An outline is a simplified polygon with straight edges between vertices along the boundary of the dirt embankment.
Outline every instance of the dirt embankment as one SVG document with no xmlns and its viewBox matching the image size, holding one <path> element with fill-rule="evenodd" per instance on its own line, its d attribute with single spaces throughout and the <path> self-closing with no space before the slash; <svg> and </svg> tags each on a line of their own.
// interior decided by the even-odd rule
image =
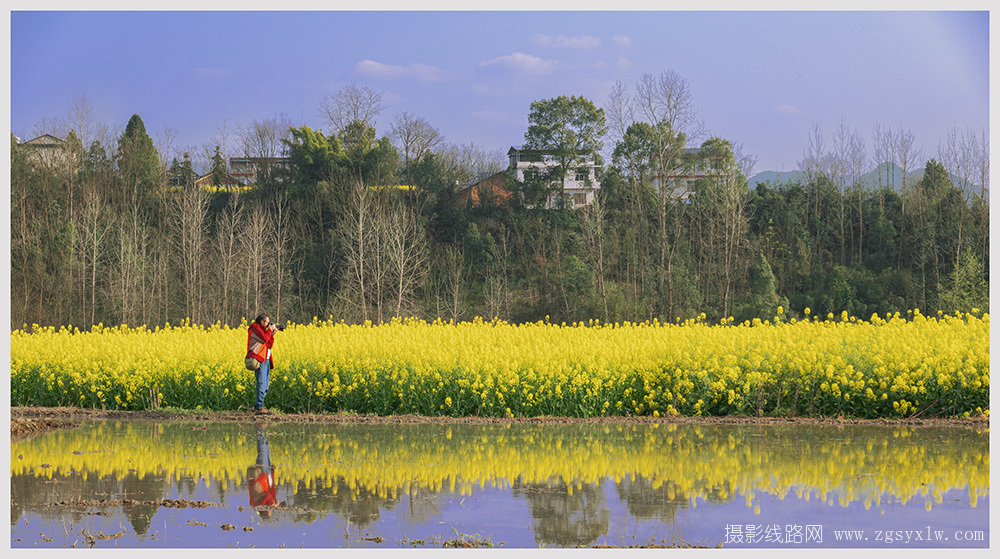
<svg viewBox="0 0 1000 559">
<path fill-rule="evenodd" d="M 729 416 L 723 417 L 671 417 L 667 418 L 635 417 L 568 418 L 560 417 L 502 418 L 466 417 L 432 417 L 411 415 L 391 416 L 313 413 L 275 413 L 265 416 L 258 416 L 248 411 L 167 411 L 155 410 L 131 411 L 86 409 L 67 407 L 42 407 L 20 406 L 11 408 L 11 435 L 28 435 L 49 429 L 71 427 L 82 421 L 97 420 L 229 422 L 250 423 L 265 421 L 272 423 L 347 423 L 392 424 L 432 423 L 447 424 L 501 424 L 510 423 L 531 424 L 558 423 L 705 424 L 781 425 L 796 424 L 837 425 L 904 425 L 989 427 L 989 418 L 981 416 L 964 419 L 917 418 L 892 420 L 888 419 L 810 418 L 785 418 Z"/>
</svg>

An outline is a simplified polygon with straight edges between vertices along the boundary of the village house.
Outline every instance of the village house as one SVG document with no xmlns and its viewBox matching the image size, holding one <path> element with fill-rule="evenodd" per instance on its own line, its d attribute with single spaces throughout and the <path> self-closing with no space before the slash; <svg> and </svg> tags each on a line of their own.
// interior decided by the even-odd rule
<svg viewBox="0 0 1000 559">
<path fill-rule="evenodd" d="M 691 194 L 694 190 L 694 185 L 699 179 L 708 178 L 724 178 L 724 173 L 714 159 L 703 156 L 701 148 L 695 147 L 693 148 L 683 148 L 682 155 L 684 162 L 673 167 L 666 174 L 664 182 L 672 189 L 672 196 L 684 202 L 688 202 Z M 658 189 L 659 181 L 654 177 L 652 181 L 653 186 Z"/>
<path fill-rule="evenodd" d="M 460 205 L 466 205 L 471 201 L 472 205 L 477 205 L 487 198 L 499 201 L 505 201 L 509 199 L 512 194 L 505 184 L 507 172 L 502 171 L 493 174 L 479 181 L 458 185 L 459 190 L 457 200 Z"/>
<path fill-rule="evenodd" d="M 257 182 L 259 172 L 266 168 L 272 172 L 279 169 L 288 169 L 291 164 L 291 157 L 231 157 L 229 163 L 230 175 L 237 180 L 246 185 L 253 184 Z"/>
<path fill-rule="evenodd" d="M 19 146 L 23 148 L 29 159 L 35 162 L 51 168 L 69 164 L 73 160 L 74 155 L 69 149 L 66 141 L 49 134 L 44 134 L 33 139 L 23 142 L 19 142 Z"/>
<path fill-rule="evenodd" d="M 578 163 L 568 171 L 564 182 L 560 185 L 570 208 L 576 209 L 591 206 L 600 187 L 599 168 L 594 159 L 588 159 L 582 163 Z M 558 166 L 559 162 L 551 150 L 538 150 L 526 149 L 521 146 L 512 146 L 507 153 L 509 161 L 509 168 L 515 179 L 521 182 L 529 180 Z M 559 199 L 561 192 L 555 189 L 550 195 L 546 203 L 548 209 L 560 207 Z"/>
</svg>

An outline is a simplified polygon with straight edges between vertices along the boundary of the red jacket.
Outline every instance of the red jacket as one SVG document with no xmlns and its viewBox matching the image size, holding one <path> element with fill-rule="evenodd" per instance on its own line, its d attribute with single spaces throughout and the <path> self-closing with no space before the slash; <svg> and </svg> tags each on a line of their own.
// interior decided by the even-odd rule
<svg viewBox="0 0 1000 559">
<path fill-rule="evenodd" d="M 274 485 L 274 467 L 272 466 L 270 471 L 266 472 L 258 467 L 259 474 L 253 479 L 249 479 L 250 506 L 272 505 L 276 505 L 276 488 Z"/>
<path fill-rule="evenodd" d="M 248 329 L 248 350 L 246 356 L 248 358 L 253 358 L 262 363 L 268 357 L 268 350 L 272 348 L 274 343 L 274 339 L 273 332 L 260 326 L 255 320 Z M 273 370 L 273 355 L 269 360 L 269 366 Z M 258 350 L 254 352 L 254 345 L 260 343 Z"/>
</svg>

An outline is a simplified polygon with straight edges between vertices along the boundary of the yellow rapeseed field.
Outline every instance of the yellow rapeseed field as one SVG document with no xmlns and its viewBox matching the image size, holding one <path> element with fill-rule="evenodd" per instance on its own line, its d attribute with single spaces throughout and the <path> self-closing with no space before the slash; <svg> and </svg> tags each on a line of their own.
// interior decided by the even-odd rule
<svg viewBox="0 0 1000 559">
<path fill-rule="evenodd" d="M 727 502 L 736 498 L 757 511 L 760 504 L 790 497 L 841 505 L 863 503 L 865 509 L 915 501 L 929 509 L 949 491 L 967 492 L 969 507 L 976 507 L 979 498 L 989 496 L 989 434 L 968 429 L 857 426 L 837 430 L 836 436 L 814 428 L 679 425 L 675 424 L 535 425 L 454 425 L 430 429 L 425 425 L 340 425 L 334 429 L 277 423 L 269 426 L 270 453 L 281 495 L 304 491 L 321 495 L 342 494 L 352 500 L 375 495 L 391 500 L 414 490 L 453 491 L 466 496 L 483 487 L 508 487 L 515 482 L 573 493 L 610 477 L 620 487 L 638 483 L 640 496 L 659 495 L 658 502 Z M 256 460 L 254 428 L 232 424 L 197 430 L 182 422 L 153 425 L 99 422 L 93 428 L 59 431 L 11 444 L 11 474 L 55 478 L 76 472 L 99 479 L 121 479 L 128 476 L 174 479 L 195 475 L 209 487 L 212 481 L 235 480 L 246 488 L 245 472 Z M 71 452 L 67 449 L 90 449 L 96 452 Z"/>
<path fill-rule="evenodd" d="M 309 324 L 293 324 L 277 335 L 267 407 L 286 412 L 311 411 L 499 417 L 645 415 L 787 415 L 860 417 L 948 417 L 989 414 L 989 315 L 977 312 L 925 317 L 919 311 L 861 320 L 846 315 L 786 321 L 780 309 L 774 320 L 708 325 L 701 319 L 678 324 L 642 323 L 510 324 L 499 320 L 456 323 L 410 319 L 379 325 L 353 325 L 317 320 Z M 247 336 L 245 323 L 238 326 L 95 327 L 90 331 L 32 327 L 11 332 L 11 404 L 133 409 L 167 406 L 195 409 L 230 410 L 253 402 L 254 375 L 243 367 Z"/>
</svg>

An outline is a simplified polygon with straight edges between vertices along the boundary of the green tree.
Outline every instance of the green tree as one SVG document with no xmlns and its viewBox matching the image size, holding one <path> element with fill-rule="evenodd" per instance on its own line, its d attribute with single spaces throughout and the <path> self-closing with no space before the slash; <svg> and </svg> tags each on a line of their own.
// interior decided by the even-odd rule
<svg viewBox="0 0 1000 559">
<path fill-rule="evenodd" d="M 950 243 L 954 242 L 953 230 L 960 218 L 955 205 L 962 203 L 960 191 L 953 185 L 948 172 L 942 164 L 932 158 L 926 163 L 923 178 L 914 192 L 910 193 L 912 202 L 908 209 L 912 210 L 913 224 L 911 240 L 913 244 L 916 270 L 920 277 L 922 288 L 922 294 L 919 308 L 930 309 L 936 305 L 936 287 L 941 284 L 947 255 L 955 252 L 948 249 Z"/>
<path fill-rule="evenodd" d="M 291 137 L 283 141 L 287 148 L 290 161 L 290 170 L 292 190 L 311 189 L 323 181 L 329 181 L 336 170 L 346 163 L 347 157 L 341 150 L 340 142 L 336 136 L 325 136 L 320 130 L 313 130 L 307 126 L 290 129 Z"/>
<path fill-rule="evenodd" d="M 749 294 L 743 303 L 735 305 L 734 318 L 739 322 L 756 318 L 768 320 L 774 317 L 779 306 L 787 308 L 789 300 L 778 295 L 776 279 L 768 262 L 763 253 L 759 252 L 756 260 L 749 270 Z"/>
<path fill-rule="evenodd" d="M 691 205 L 696 217 L 699 258 L 703 271 L 701 275 L 706 281 L 706 294 L 716 292 L 717 299 L 712 302 L 721 317 L 729 316 L 735 286 L 745 267 L 740 248 L 745 242 L 748 225 L 746 208 L 750 198 L 743 158 L 737 157 L 730 142 L 719 138 L 711 138 L 702 144 L 694 163 L 708 169 L 707 175 L 695 181 Z"/>
<path fill-rule="evenodd" d="M 183 155 L 183 161 L 179 161 L 176 157 L 172 160 L 170 168 L 168 170 L 169 181 L 172 185 L 181 187 L 185 189 L 192 188 L 196 179 L 189 153 L 185 152 Z"/>
<path fill-rule="evenodd" d="M 396 172 L 400 155 L 387 137 L 380 137 L 364 155 L 361 161 L 361 174 L 366 183 L 376 185 L 383 185 L 398 184 L 398 178 Z"/>
<path fill-rule="evenodd" d="M 402 152 L 404 167 L 404 177 L 408 184 L 413 184 L 411 168 L 412 162 L 419 161 L 423 155 L 444 141 L 443 137 L 437 129 L 433 127 L 422 118 L 415 117 L 406 111 L 395 116 L 391 127 L 390 136 L 396 143 L 398 150 Z"/>
<path fill-rule="evenodd" d="M 152 139 L 147 133 L 141 117 L 137 114 L 133 114 L 129 120 L 124 131 L 118 140 L 118 150 L 116 154 L 116 164 L 124 186 L 124 193 L 127 197 L 131 192 L 131 201 L 133 205 L 137 205 L 140 199 L 152 190 L 161 180 L 159 155 L 155 147 Z"/>
<path fill-rule="evenodd" d="M 339 138 L 352 170 L 358 175 L 362 174 L 363 161 L 365 156 L 373 147 L 377 134 L 375 128 L 360 120 L 352 120 L 338 134 Z"/>
<path fill-rule="evenodd" d="M 984 312 L 989 312 L 989 285 L 986 279 L 983 265 L 975 254 L 973 250 L 967 249 L 962 253 L 954 270 L 947 276 L 939 287 L 940 309 L 947 312 L 969 312 L 973 309 L 979 309 Z"/>
<path fill-rule="evenodd" d="M 418 187 L 426 202 L 422 205 L 431 235 L 432 240 L 449 244 L 454 243 L 466 229 L 465 222 L 465 215 L 458 206 L 458 193 L 454 187 L 455 181 L 449 176 L 439 157 L 433 153 L 426 153 L 413 168 L 411 172 L 413 184 Z"/>
<path fill-rule="evenodd" d="M 525 135 L 525 149 L 550 151 L 558 162 L 558 166 L 553 170 L 553 179 L 560 181 L 560 193 L 565 196 L 565 179 L 568 172 L 576 166 L 599 158 L 598 153 L 602 147 L 602 138 L 607 132 L 604 110 L 596 107 L 594 103 L 583 97 L 572 97 L 560 96 L 556 98 L 532 102 L 530 106 L 529 126 Z"/>
<path fill-rule="evenodd" d="M 220 146 L 216 145 L 211 161 L 210 173 L 212 178 L 212 185 L 217 188 L 224 184 L 228 184 L 227 176 L 228 174 L 225 159 L 221 153 Z"/>
</svg>

